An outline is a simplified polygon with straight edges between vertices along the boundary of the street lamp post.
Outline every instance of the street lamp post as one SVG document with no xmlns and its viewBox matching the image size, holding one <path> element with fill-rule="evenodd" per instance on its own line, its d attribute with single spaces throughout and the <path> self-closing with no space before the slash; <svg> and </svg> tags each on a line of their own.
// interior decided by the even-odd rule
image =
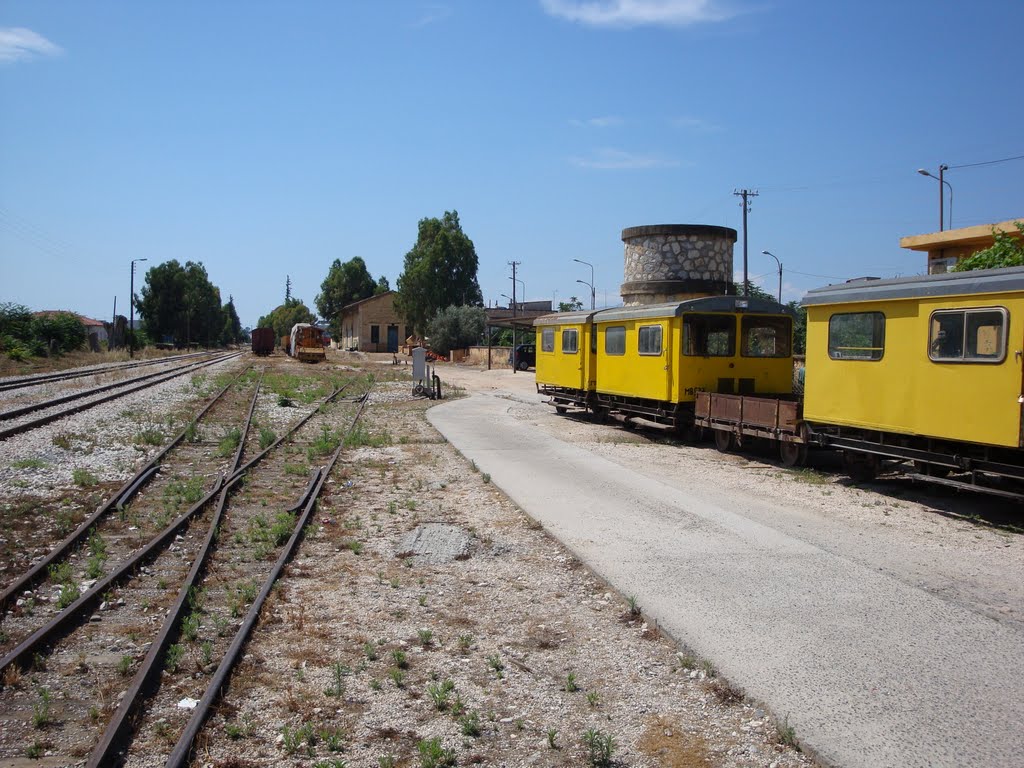
<svg viewBox="0 0 1024 768">
<path fill-rule="evenodd" d="M 940 205 L 940 232 L 944 230 L 944 197 L 943 184 L 949 189 L 950 200 L 949 207 L 949 222 L 952 227 L 953 195 L 953 191 L 951 186 L 948 182 L 944 180 L 944 171 L 949 169 L 947 164 L 940 164 L 938 177 L 934 175 L 925 169 L 917 169 L 919 174 L 935 179 L 939 181 Z"/>
<path fill-rule="evenodd" d="M 582 280 L 577 280 L 576 282 L 589 286 L 591 290 L 591 310 L 595 310 L 595 300 L 596 302 L 594 283 L 594 268 L 592 264 L 574 257 L 573 261 L 579 263 L 589 266 L 591 271 L 591 279 L 589 283 Z"/>
<path fill-rule="evenodd" d="M 783 267 L 781 261 L 773 254 L 767 250 L 763 250 L 761 254 L 769 255 L 777 262 L 778 268 L 778 303 L 781 304 L 782 282 Z"/>
<path fill-rule="evenodd" d="M 130 358 L 134 358 L 134 344 L 135 340 L 134 327 L 134 283 L 135 263 L 149 260 L 146 258 L 132 259 L 131 264 L 130 293 L 130 312 L 129 335 L 129 344 Z"/>
</svg>

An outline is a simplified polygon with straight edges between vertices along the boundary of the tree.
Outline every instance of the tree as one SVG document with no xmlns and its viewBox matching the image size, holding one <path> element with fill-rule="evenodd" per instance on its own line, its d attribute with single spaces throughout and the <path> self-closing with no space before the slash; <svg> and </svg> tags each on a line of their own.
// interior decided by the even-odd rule
<svg viewBox="0 0 1024 768">
<path fill-rule="evenodd" d="M 315 305 L 322 318 L 327 322 L 333 336 L 337 338 L 341 336 L 340 315 L 342 308 L 352 303 L 375 295 L 377 285 L 370 274 L 363 259 L 357 256 L 343 263 L 335 259 L 326 278 L 321 285 L 321 292 L 316 296 Z"/>
<path fill-rule="evenodd" d="M 233 296 L 229 295 L 229 302 L 223 306 L 222 312 L 224 317 L 224 323 L 221 335 L 221 345 L 238 344 L 242 339 L 242 330 L 240 320 L 233 302 Z"/>
<path fill-rule="evenodd" d="M 460 349 L 476 343 L 482 338 L 486 323 L 486 312 L 482 307 L 460 306 L 449 306 L 435 314 L 428 324 L 427 328 L 431 349 L 447 356 L 452 349 Z"/>
<path fill-rule="evenodd" d="M 571 296 L 569 301 L 565 302 L 559 302 L 558 309 L 559 312 L 569 312 L 578 311 L 583 309 L 583 303 L 575 296 Z"/>
<path fill-rule="evenodd" d="M 297 323 L 315 323 L 315 317 L 305 304 L 295 298 L 289 298 L 288 302 L 277 307 L 267 315 L 260 318 L 257 327 L 270 327 L 274 329 L 275 338 L 279 339 L 283 336 L 290 334 L 292 327 Z"/>
<path fill-rule="evenodd" d="M 1013 223 L 1018 232 L 1020 237 L 1015 237 L 1005 232 L 997 232 L 993 227 L 994 242 L 992 246 L 977 252 L 955 265 L 951 271 L 958 272 L 1024 265 L 1024 221 L 1017 221 Z"/>
<path fill-rule="evenodd" d="M 210 283 L 205 267 L 199 262 L 188 262 L 183 266 L 176 260 L 170 260 L 147 270 L 144 284 L 141 289 L 141 298 L 136 298 L 136 304 L 149 338 L 158 341 L 172 342 L 180 346 L 196 341 L 206 346 L 218 345 L 224 326 L 224 319 L 219 290 Z"/>
<path fill-rule="evenodd" d="M 444 214 L 443 218 L 426 218 L 419 221 L 417 242 L 405 256 L 403 273 L 398 277 L 396 307 L 417 333 L 423 333 L 429 321 L 440 309 L 451 306 L 482 306 L 482 295 L 477 281 L 478 259 L 473 243 L 462 230 L 456 210 Z"/>
<path fill-rule="evenodd" d="M 387 277 L 382 275 L 378 280 L 374 288 L 374 295 L 380 295 L 389 292 L 391 289 Z"/>
</svg>

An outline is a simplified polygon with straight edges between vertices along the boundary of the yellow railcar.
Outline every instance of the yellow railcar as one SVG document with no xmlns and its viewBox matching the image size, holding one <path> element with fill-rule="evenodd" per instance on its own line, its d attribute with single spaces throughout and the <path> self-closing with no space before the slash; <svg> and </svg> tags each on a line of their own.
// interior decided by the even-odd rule
<svg viewBox="0 0 1024 768">
<path fill-rule="evenodd" d="M 808 312 L 806 383 L 803 416 L 823 444 L 846 450 L 854 476 L 871 476 L 884 458 L 918 462 L 918 468 L 939 476 L 954 468 L 1024 478 L 1021 466 L 1024 333 L 1024 267 L 886 280 L 861 280 L 811 291 L 802 301 Z"/>
<path fill-rule="evenodd" d="M 747 394 L 788 394 L 792 392 L 792 317 L 785 308 L 774 302 L 745 297 L 717 296 L 661 304 L 603 310 L 594 315 L 597 372 L 593 408 L 598 413 L 616 412 L 683 429 L 693 423 L 693 404 L 699 391 Z"/>
<path fill-rule="evenodd" d="M 536 381 L 538 392 L 549 395 L 559 413 L 564 413 L 569 407 L 586 408 L 590 405 L 596 384 L 596 348 L 594 337 L 593 311 L 574 312 L 553 314 L 538 318 L 534 323 L 536 330 Z"/>
</svg>

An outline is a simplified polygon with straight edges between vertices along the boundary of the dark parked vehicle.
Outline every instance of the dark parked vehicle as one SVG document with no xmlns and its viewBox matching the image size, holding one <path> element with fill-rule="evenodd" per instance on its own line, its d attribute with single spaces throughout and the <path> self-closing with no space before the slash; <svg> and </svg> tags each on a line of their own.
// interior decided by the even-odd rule
<svg viewBox="0 0 1024 768">
<path fill-rule="evenodd" d="M 513 353 L 510 353 L 510 362 L 516 369 L 524 371 L 530 368 L 535 368 L 536 364 L 536 349 L 535 344 L 521 344 L 516 346 Z"/>
</svg>

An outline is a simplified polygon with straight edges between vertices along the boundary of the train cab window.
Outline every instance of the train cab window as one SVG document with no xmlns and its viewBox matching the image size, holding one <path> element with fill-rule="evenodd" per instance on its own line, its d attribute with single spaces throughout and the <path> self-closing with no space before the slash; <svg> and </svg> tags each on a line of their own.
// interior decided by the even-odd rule
<svg viewBox="0 0 1024 768">
<path fill-rule="evenodd" d="M 735 355 L 736 327 L 734 315 L 712 315 L 690 314 L 684 316 L 683 329 L 683 354 L 689 356 L 702 356 L 706 357 L 731 356 Z"/>
<path fill-rule="evenodd" d="M 659 356 L 662 352 L 662 328 L 659 324 L 652 326 L 640 326 L 638 334 L 638 351 L 640 355 L 651 356 Z"/>
<path fill-rule="evenodd" d="M 764 317 L 753 315 L 744 315 L 741 320 L 741 355 L 747 357 L 789 357 L 791 353 L 792 321 L 790 317 Z"/>
<path fill-rule="evenodd" d="M 614 327 L 609 327 L 605 329 L 605 354 L 610 355 L 625 355 L 625 326 L 616 326 Z"/>
<path fill-rule="evenodd" d="M 859 313 L 844 313 L 832 315 L 829 320 L 828 351 L 831 359 L 840 360 L 876 361 L 881 359 L 884 353 L 885 315 L 879 312 L 863 312 Z"/>
<path fill-rule="evenodd" d="M 554 352 L 554 339 L 555 333 L 553 328 L 544 328 L 541 333 L 541 352 Z"/>
<path fill-rule="evenodd" d="M 929 325 L 929 358 L 936 362 L 964 362 L 999 363 L 1005 360 L 1007 312 L 1002 307 L 965 310 L 947 310 L 932 312 Z"/>
<path fill-rule="evenodd" d="M 562 352 L 565 354 L 576 354 L 578 351 L 578 329 L 563 329 L 562 334 Z"/>
</svg>

